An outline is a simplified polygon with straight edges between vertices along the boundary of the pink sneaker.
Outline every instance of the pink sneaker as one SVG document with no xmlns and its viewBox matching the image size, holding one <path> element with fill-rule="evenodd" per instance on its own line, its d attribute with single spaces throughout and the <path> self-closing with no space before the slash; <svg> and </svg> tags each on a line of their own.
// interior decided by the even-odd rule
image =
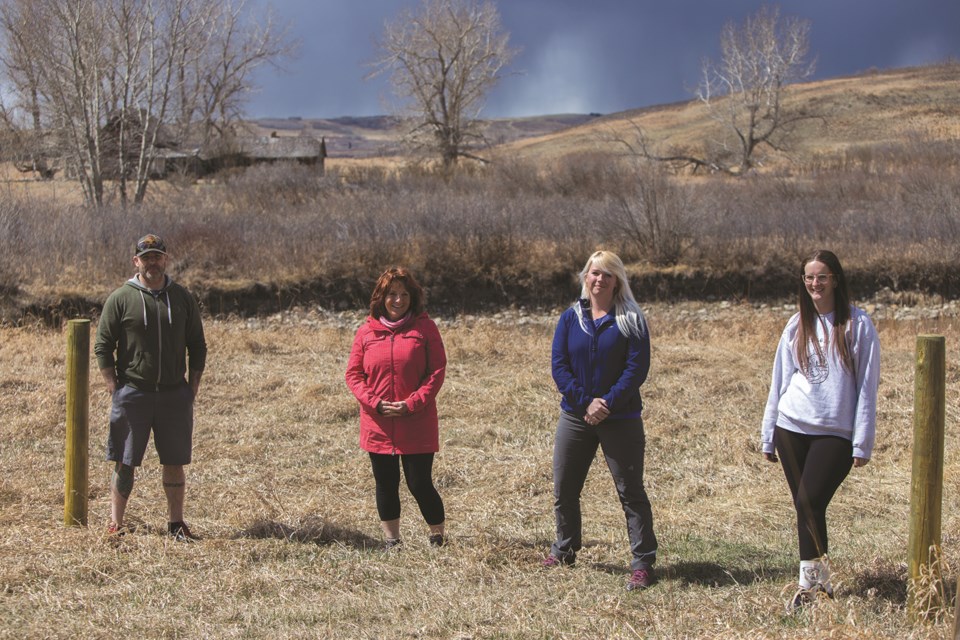
<svg viewBox="0 0 960 640">
<path fill-rule="evenodd" d="M 656 583 L 656 579 L 652 567 L 638 569 L 633 571 L 631 577 L 625 586 L 628 591 L 637 590 L 643 590 L 652 586 Z"/>
<path fill-rule="evenodd" d="M 572 566 L 575 561 L 571 559 L 563 558 L 559 558 L 551 553 L 542 561 L 542 567 L 549 568 L 560 566 Z"/>
</svg>

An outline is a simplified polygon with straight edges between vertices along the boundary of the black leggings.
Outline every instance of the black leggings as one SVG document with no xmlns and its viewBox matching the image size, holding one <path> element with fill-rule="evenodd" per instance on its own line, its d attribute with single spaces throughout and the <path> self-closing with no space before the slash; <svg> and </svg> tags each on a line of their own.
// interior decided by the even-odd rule
<svg viewBox="0 0 960 640">
<path fill-rule="evenodd" d="M 811 560 L 821 557 L 828 552 L 828 542 L 826 522 L 826 509 L 834 494 L 848 474 L 853 464 L 853 453 L 851 441 L 840 437 L 803 435 L 776 426 L 774 434 L 774 443 L 792 494 L 797 515 L 800 560 Z"/>
<path fill-rule="evenodd" d="M 376 501 L 378 514 L 382 522 L 400 518 L 401 506 L 399 494 L 401 461 L 407 486 L 414 497 L 427 524 L 438 525 L 445 521 L 444 505 L 440 496 L 433 484 L 432 475 L 434 453 L 397 455 L 369 453 L 376 485 Z"/>
</svg>

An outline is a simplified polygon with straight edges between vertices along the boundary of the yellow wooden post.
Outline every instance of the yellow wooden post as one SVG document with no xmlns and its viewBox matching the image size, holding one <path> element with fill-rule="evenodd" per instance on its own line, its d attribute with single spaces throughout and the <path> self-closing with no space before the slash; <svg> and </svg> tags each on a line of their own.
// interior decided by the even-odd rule
<svg viewBox="0 0 960 640">
<path fill-rule="evenodd" d="M 67 340 L 66 439 L 65 458 L 64 524 L 68 526 L 86 526 L 88 509 L 88 445 L 89 363 L 89 338 L 90 322 L 87 318 L 68 321 Z"/>
<path fill-rule="evenodd" d="M 930 589 L 930 570 L 939 571 L 939 567 L 930 567 L 932 560 L 938 560 L 941 540 L 941 515 L 945 414 L 945 340 L 943 336 L 919 335 L 917 339 L 915 381 L 914 436 L 912 463 L 911 506 L 908 551 L 909 582 L 908 587 L 908 610 L 911 620 L 916 621 L 925 615 L 921 601 L 930 602 L 928 598 L 918 596 L 917 587 L 923 584 L 926 591 Z M 925 571 L 928 578 L 920 580 Z"/>
<path fill-rule="evenodd" d="M 960 595 L 957 595 L 954 613 L 955 619 L 954 617 L 953 636 L 954 640 L 960 640 Z M 960 589 L 960 577 L 958 577 L 957 584 L 957 588 Z M 960 590 L 955 593 L 960 594 Z"/>
</svg>

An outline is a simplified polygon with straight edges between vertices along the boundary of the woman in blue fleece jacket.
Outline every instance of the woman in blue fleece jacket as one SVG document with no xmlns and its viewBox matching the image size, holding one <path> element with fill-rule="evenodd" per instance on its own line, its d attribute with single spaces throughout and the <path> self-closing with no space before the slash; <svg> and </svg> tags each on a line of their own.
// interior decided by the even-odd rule
<svg viewBox="0 0 960 640">
<path fill-rule="evenodd" d="M 552 345 L 552 374 L 562 397 L 553 458 L 555 509 L 557 537 L 544 563 L 548 567 L 573 564 L 582 545 L 580 495 L 598 447 L 602 449 L 625 513 L 632 554 L 631 577 L 626 586 L 628 590 L 648 588 L 655 582 L 653 571 L 657 547 L 651 508 L 643 483 L 645 440 L 639 387 L 646 379 L 650 364 L 650 340 L 645 318 L 631 291 L 624 266 L 619 257 L 609 251 L 598 251 L 589 258 L 580 274 L 581 298 L 561 315 Z"/>
</svg>

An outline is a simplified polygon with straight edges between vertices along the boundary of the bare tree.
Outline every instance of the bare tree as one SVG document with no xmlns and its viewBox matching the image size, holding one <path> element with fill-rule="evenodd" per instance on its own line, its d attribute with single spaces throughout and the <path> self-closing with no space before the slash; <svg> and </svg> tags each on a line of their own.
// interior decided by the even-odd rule
<svg viewBox="0 0 960 640">
<path fill-rule="evenodd" d="M 785 86 L 811 76 L 815 63 L 804 61 L 808 51 L 810 22 L 793 16 L 781 19 L 778 7 L 763 6 L 740 25 L 726 24 L 721 34 L 721 62 L 704 61 L 703 77 L 698 96 L 709 109 L 712 116 L 732 134 L 733 144 L 721 143 L 721 149 L 730 153 L 731 161 L 714 158 L 717 165 L 728 170 L 742 173 L 753 167 L 755 152 L 760 145 L 767 145 L 776 150 L 783 150 L 797 122 L 810 118 L 810 114 L 784 109 L 783 101 Z"/>
<path fill-rule="evenodd" d="M 181 70 L 185 77 L 193 77 L 197 80 L 189 86 L 195 93 L 181 103 L 191 115 L 187 120 L 199 125 L 199 143 L 205 147 L 228 135 L 230 127 L 240 119 L 245 101 L 252 87 L 251 77 L 254 70 L 264 64 L 277 65 L 277 61 L 294 56 L 299 44 L 290 38 L 288 27 L 277 22 L 269 9 L 256 20 L 245 20 L 245 0 L 240 0 L 234 4 L 214 2 L 207 18 L 207 29 L 194 46 L 200 54 L 192 61 L 192 69 L 186 66 Z"/>
<path fill-rule="evenodd" d="M 27 35 L 40 72 L 40 91 L 45 112 L 42 116 L 56 132 L 68 163 L 82 185 L 87 200 L 99 204 L 103 202 L 104 186 L 101 130 L 98 125 L 105 122 L 109 101 L 102 98 L 102 92 L 107 61 L 106 52 L 100 45 L 105 36 L 97 5 L 91 0 L 27 0 L 39 21 L 33 24 Z"/>
<path fill-rule="evenodd" d="M 821 116 L 808 111 L 790 110 L 783 105 L 787 85 L 809 78 L 814 69 L 814 63 L 805 61 L 808 50 L 810 22 L 796 17 L 781 18 L 777 7 L 763 6 L 740 25 L 727 22 L 721 33 L 721 58 L 718 64 L 706 59 L 703 63 L 703 76 L 697 95 L 725 136 L 706 142 L 702 155 L 676 149 L 655 154 L 650 138 L 634 123 L 637 139 L 632 143 L 619 139 L 634 153 L 653 160 L 738 174 L 746 173 L 757 164 L 757 151 L 762 145 L 778 151 L 787 151 L 799 122 Z"/>
<path fill-rule="evenodd" d="M 608 197 L 612 205 L 607 214 L 616 231 L 630 240 L 651 263 L 660 266 L 678 264 L 694 240 L 691 230 L 695 227 L 689 193 L 665 172 L 662 166 L 646 164 L 633 173 L 635 181 L 629 191 L 610 190 Z"/>
<path fill-rule="evenodd" d="M 3 106 L 2 126 L 5 133 L 3 157 L 12 161 L 18 169 L 25 172 L 34 171 L 46 177 L 52 176 L 52 169 L 44 152 L 44 135 L 41 114 L 40 80 L 41 72 L 30 27 L 40 18 L 35 6 L 27 0 L 18 0 L 0 5 L 0 32 L 8 35 L 0 43 L 0 65 L 8 70 L 7 77 L 13 104 Z"/>
<path fill-rule="evenodd" d="M 185 46 L 197 16 L 192 11 L 191 0 L 116 0 L 106 6 L 107 29 L 105 35 L 109 40 L 106 74 L 108 91 L 104 93 L 108 101 L 106 128 L 102 148 L 106 153 L 112 176 L 116 179 L 120 202 L 128 202 L 128 189 L 131 182 L 134 188 L 134 202 L 142 202 L 149 182 L 162 124 L 165 120 L 173 97 L 173 80 L 176 52 Z"/>
<path fill-rule="evenodd" d="M 0 34 L 4 43 L 3 69 L 11 82 L 19 104 L 33 113 L 34 127 L 54 132 L 70 172 L 78 178 L 88 201 L 100 205 L 104 200 L 108 181 L 115 186 L 120 202 L 142 202 L 155 167 L 165 130 L 174 130 L 185 136 L 198 119 L 202 129 L 238 112 L 244 95 L 251 89 L 250 74 L 255 67 L 292 52 L 285 33 L 268 20 L 264 28 L 243 25 L 243 0 L 220 2 L 213 0 L 0 0 Z"/>
<path fill-rule="evenodd" d="M 373 76 L 388 72 L 395 94 L 402 101 L 405 115 L 413 118 L 412 138 L 421 142 L 439 154 L 445 167 L 450 168 L 461 157 L 478 158 L 469 151 L 471 144 L 482 140 L 478 119 L 488 93 L 499 80 L 501 72 L 517 52 L 508 47 L 509 35 L 502 30 L 498 11 L 492 2 L 477 3 L 471 0 L 424 0 L 417 13 L 405 10 L 394 21 L 386 23 L 380 47 L 382 55 L 374 64 Z"/>
</svg>

